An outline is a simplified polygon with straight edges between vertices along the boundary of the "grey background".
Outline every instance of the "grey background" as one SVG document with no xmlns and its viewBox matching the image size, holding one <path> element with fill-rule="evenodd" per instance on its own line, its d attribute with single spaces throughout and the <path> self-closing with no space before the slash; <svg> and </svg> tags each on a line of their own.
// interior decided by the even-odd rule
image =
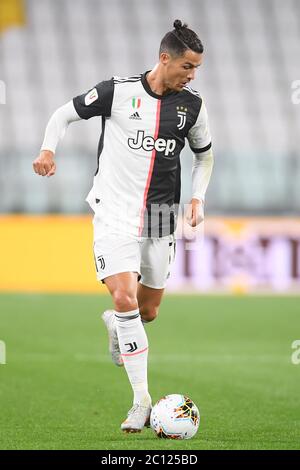
<svg viewBox="0 0 300 470">
<path fill-rule="evenodd" d="M 199 35 L 205 47 L 204 62 L 192 87 L 200 91 L 208 108 L 215 158 L 214 172 L 207 195 L 206 210 L 207 214 L 298 214 L 300 199 L 300 162 L 299 158 L 300 106 L 292 103 L 292 82 L 300 78 L 299 64 L 300 52 L 300 2 L 296 0 L 180 0 L 26 0 L 27 22 L 24 27 L 12 28 L 0 34 L 0 79 L 6 83 L 6 104 L 0 104 L 0 213 L 26 212 L 33 213 L 61 212 L 72 213 L 89 212 L 85 197 L 91 185 L 96 166 L 96 151 L 101 127 L 99 118 L 72 124 L 57 151 L 58 170 L 54 178 L 46 179 L 36 176 L 32 169 L 32 161 L 38 155 L 47 122 L 56 108 L 103 80 L 115 75 L 125 76 L 140 73 L 153 67 L 157 60 L 160 40 L 171 28 L 176 18 L 186 21 Z M 182 154 L 183 181 L 182 202 L 189 201 L 191 185 L 191 153 L 187 145 Z"/>
</svg>

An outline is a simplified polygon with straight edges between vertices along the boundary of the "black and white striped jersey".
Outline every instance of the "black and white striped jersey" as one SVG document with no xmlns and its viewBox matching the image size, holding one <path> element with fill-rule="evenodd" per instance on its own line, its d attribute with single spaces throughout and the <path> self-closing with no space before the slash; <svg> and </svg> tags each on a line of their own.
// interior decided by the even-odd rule
<svg viewBox="0 0 300 470">
<path fill-rule="evenodd" d="M 192 152 L 199 153 L 208 150 L 211 146 L 211 141 L 206 108 L 199 94 L 186 85 L 181 92 L 171 92 L 164 95 L 157 95 L 151 89 L 146 79 L 147 71 L 143 74 L 126 78 L 114 77 L 110 80 L 101 82 L 88 92 L 73 99 L 73 103 L 78 114 L 83 120 L 96 116 L 102 116 L 102 130 L 98 150 L 98 166 L 92 189 L 89 194 L 87 200 L 94 211 L 109 225 L 119 231 L 136 236 L 164 236 L 174 232 L 175 227 L 174 218 L 174 204 L 179 203 L 180 195 L 180 154 L 187 138 Z"/>
</svg>

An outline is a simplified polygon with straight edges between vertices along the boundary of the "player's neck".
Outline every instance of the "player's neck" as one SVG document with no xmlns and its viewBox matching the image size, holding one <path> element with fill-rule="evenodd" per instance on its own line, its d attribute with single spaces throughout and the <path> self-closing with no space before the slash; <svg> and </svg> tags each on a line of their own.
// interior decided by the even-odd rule
<svg viewBox="0 0 300 470">
<path fill-rule="evenodd" d="M 153 92 L 158 95 L 163 95 L 169 92 L 170 90 L 165 84 L 161 73 L 159 69 L 159 65 L 158 64 L 146 75 L 146 79 L 152 91 Z"/>
</svg>

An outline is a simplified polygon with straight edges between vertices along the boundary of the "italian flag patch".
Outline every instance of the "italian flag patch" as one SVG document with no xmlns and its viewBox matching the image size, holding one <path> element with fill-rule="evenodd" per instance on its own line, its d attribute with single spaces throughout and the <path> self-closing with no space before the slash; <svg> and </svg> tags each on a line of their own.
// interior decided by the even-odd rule
<svg viewBox="0 0 300 470">
<path fill-rule="evenodd" d="M 132 100 L 132 105 L 133 109 L 137 109 L 140 108 L 141 102 L 141 98 L 137 98 L 135 96 Z"/>
</svg>

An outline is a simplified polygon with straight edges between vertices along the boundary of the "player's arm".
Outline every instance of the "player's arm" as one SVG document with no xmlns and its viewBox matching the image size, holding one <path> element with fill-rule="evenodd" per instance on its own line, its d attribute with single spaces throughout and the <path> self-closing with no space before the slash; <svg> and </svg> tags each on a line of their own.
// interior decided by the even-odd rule
<svg viewBox="0 0 300 470">
<path fill-rule="evenodd" d="M 208 122 L 207 110 L 203 101 L 196 123 L 190 130 L 188 136 L 189 143 L 194 155 L 193 157 L 192 176 L 192 197 L 187 214 L 187 222 L 194 228 L 204 220 L 204 207 L 205 195 L 211 176 L 213 165 L 213 153 L 211 147 L 211 137 Z"/>
<path fill-rule="evenodd" d="M 74 107 L 73 101 L 72 100 L 55 111 L 51 117 L 46 128 L 45 134 L 39 157 L 33 162 L 34 172 L 40 175 L 49 177 L 55 174 L 56 166 L 54 159 L 56 148 L 59 142 L 63 137 L 70 123 L 77 121 L 81 119 Z"/>
<path fill-rule="evenodd" d="M 34 171 L 38 174 L 44 176 L 51 176 L 55 174 L 56 168 L 54 157 L 57 145 L 64 135 L 70 123 L 84 119 L 89 119 L 95 116 L 99 116 L 110 117 L 114 91 L 114 81 L 112 79 L 107 81 L 103 81 L 97 84 L 94 88 L 83 94 L 76 97 L 65 105 L 58 109 L 52 116 L 47 126 L 44 139 L 39 157 L 33 163 Z"/>
<path fill-rule="evenodd" d="M 192 227 L 196 227 L 199 224 L 204 220 L 204 207 L 205 195 L 210 179 L 212 171 L 213 165 L 213 153 L 211 149 L 207 151 L 199 154 L 194 154 L 193 158 L 192 177 L 192 199 L 190 203 L 190 213 L 187 217 L 188 221 Z"/>
</svg>

